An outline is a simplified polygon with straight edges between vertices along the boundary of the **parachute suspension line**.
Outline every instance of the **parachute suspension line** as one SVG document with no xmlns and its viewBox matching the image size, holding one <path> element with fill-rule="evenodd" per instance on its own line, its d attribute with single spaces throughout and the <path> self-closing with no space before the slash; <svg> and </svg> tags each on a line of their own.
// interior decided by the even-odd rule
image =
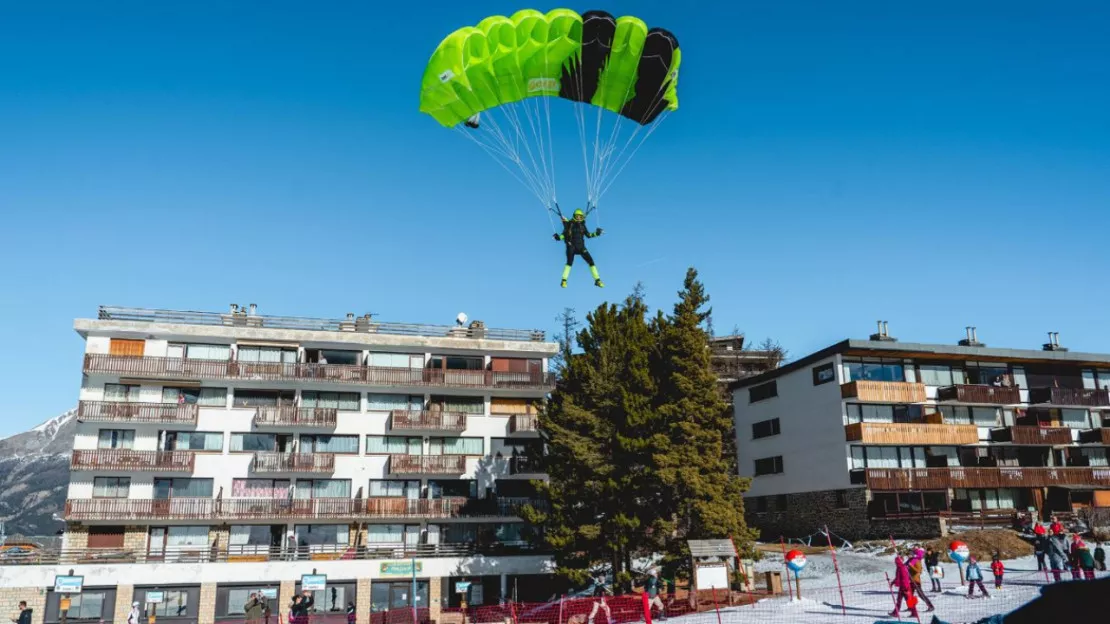
<svg viewBox="0 0 1110 624">
<path fill-rule="evenodd" d="M 541 187 L 541 191 L 538 195 L 541 202 L 548 207 L 547 190 L 550 186 L 550 182 L 546 178 L 546 169 L 544 169 L 543 179 L 539 175 L 540 167 L 536 160 L 528 141 L 516 107 L 517 103 L 511 103 L 502 106 L 503 112 L 515 131 L 515 137 L 524 148 L 532 167 L 531 173 Z"/>
<path fill-rule="evenodd" d="M 486 130 L 485 134 L 494 144 L 489 144 L 473 131 L 456 126 L 455 130 L 478 145 L 485 151 L 500 165 L 527 188 L 547 207 L 545 196 L 542 190 L 542 185 L 531 170 L 524 164 L 515 145 L 507 138 L 491 114 L 486 119 L 487 123 L 483 126 Z M 506 165 L 505 161 L 515 164 L 522 175 L 518 175 Z"/>
<path fill-rule="evenodd" d="M 665 119 L 669 115 L 669 111 L 663 111 L 656 120 L 652 122 L 648 131 L 621 165 L 611 177 L 606 182 L 599 195 L 604 195 L 631 161 L 640 148 Z"/>
<path fill-rule="evenodd" d="M 664 110 L 648 126 L 647 132 L 633 150 L 623 162 L 621 160 L 628 148 L 644 128 L 643 118 L 636 124 L 631 134 L 615 157 L 611 161 L 607 160 L 606 165 L 597 183 L 599 188 L 595 190 L 598 199 L 605 194 L 638 151 L 643 144 L 669 114 L 669 110 Z M 649 114 L 665 97 L 667 83 L 663 81 L 646 109 Z M 621 123 L 622 118 L 618 117 L 617 123 Z M 610 147 L 610 150 L 615 149 L 615 144 Z"/>
<path fill-rule="evenodd" d="M 607 169 L 608 159 L 615 147 L 617 138 L 619 134 L 623 116 L 616 114 L 612 129 L 606 142 L 602 144 L 600 140 L 601 136 L 601 116 L 602 110 L 599 106 L 598 119 L 595 136 L 595 168 L 591 178 L 591 183 L 587 193 L 588 197 L 588 202 L 592 207 L 593 211 L 599 211 L 595 218 L 600 227 L 600 217 L 599 206 L 601 195 L 600 189 L 604 179 L 604 173 Z M 632 91 L 635 81 L 629 81 L 621 101 L 627 102 L 629 95 Z"/>
</svg>

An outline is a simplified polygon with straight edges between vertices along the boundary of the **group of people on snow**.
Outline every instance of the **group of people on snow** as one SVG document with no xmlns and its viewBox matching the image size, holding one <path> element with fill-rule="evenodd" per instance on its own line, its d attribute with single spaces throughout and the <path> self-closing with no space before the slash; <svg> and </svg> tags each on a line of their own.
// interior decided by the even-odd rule
<svg viewBox="0 0 1110 624">
<path fill-rule="evenodd" d="M 1068 535 L 1062 523 L 1054 517 L 1048 528 L 1039 523 L 1034 526 L 1034 549 L 1039 571 L 1049 569 L 1055 581 L 1060 581 L 1065 570 L 1069 571 L 1073 580 L 1085 579 L 1094 580 L 1096 570 L 1106 571 L 1106 555 L 1101 543 L 1096 543 L 1093 551 L 1079 534 Z M 1046 557 L 1049 563 L 1046 567 Z"/>
</svg>

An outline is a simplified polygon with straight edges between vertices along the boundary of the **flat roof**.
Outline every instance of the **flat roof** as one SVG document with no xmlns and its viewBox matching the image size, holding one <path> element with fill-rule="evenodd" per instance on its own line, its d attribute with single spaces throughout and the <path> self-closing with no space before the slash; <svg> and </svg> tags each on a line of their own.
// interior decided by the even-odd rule
<svg viewBox="0 0 1110 624">
<path fill-rule="evenodd" d="M 997 348 L 953 345 L 853 339 L 846 339 L 775 369 L 733 383 L 729 388 L 734 389 L 763 383 L 800 369 L 836 354 L 842 354 L 871 356 L 984 361 L 1015 361 L 1043 363 L 1063 363 L 1079 365 L 1110 366 L 1110 354 L 1102 354 L 1055 350 Z"/>
</svg>

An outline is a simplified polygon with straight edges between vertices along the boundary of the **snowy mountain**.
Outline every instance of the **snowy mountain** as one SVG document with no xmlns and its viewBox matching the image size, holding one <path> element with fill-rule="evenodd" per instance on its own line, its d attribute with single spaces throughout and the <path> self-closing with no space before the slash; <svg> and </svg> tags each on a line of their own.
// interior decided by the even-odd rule
<svg viewBox="0 0 1110 624">
<path fill-rule="evenodd" d="M 62 515 L 69 477 L 69 459 L 76 427 L 76 408 L 48 420 L 28 431 L 0 440 L 0 520 L 5 521 L 5 531 L 9 536 L 19 534 L 33 536 L 51 535 L 63 527 L 63 523 L 53 520 L 52 515 Z"/>
</svg>

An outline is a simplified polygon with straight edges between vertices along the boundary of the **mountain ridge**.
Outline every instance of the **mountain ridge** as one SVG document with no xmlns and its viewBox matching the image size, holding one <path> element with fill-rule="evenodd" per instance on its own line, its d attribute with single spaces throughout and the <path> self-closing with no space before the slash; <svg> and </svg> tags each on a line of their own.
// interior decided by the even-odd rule
<svg viewBox="0 0 1110 624">
<path fill-rule="evenodd" d="M 24 432 L 0 439 L 0 520 L 4 521 L 6 535 L 51 536 L 64 527 L 64 523 L 53 519 L 63 513 L 69 479 L 69 458 L 75 434 L 77 409 L 70 409 Z"/>
</svg>

